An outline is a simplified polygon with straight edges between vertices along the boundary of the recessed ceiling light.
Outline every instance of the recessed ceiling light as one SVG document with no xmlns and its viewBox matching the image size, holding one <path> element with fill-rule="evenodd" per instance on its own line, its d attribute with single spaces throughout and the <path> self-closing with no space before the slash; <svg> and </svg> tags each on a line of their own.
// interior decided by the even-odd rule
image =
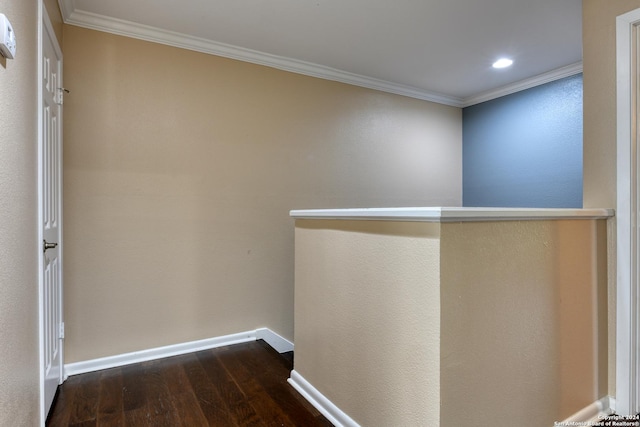
<svg viewBox="0 0 640 427">
<path fill-rule="evenodd" d="M 514 62 L 510 59 L 506 58 L 501 58 L 492 64 L 493 68 L 505 68 L 511 66 L 513 63 Z"/>
</svg>

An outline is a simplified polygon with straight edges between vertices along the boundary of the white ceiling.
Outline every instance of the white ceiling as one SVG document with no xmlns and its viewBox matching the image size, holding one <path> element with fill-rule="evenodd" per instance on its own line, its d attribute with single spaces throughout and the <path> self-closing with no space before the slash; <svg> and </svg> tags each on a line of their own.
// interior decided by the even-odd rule
<svg viewBox="0 0 640 427">
<path fill-rule="evenodd" d="M 581 71 L 582 47 L 582 0 L 107 0 L 59 0 L 65 22 L 82 26 L 193 49 L 330 79 L 366 86 L 458 106 L 469 105 L 501 91 L 526 86 L 526 82 L 546 81 L 539 75 L 560 77 Z M 505 70 L 492 70 L 491 63 L 502 56 L 512 57 L 515 65 Z"/>
</svg>

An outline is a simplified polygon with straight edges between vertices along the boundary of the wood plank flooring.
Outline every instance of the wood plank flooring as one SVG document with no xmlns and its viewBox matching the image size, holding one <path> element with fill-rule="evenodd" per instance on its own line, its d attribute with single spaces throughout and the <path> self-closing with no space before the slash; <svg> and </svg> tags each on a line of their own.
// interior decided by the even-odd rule
<svg viewBox="0 0 640 427">
<path fill-rule="evenodd" d="M 283 357 L 262 340 L 251 342 L 105 370 L 70 377 L 60 388 L 46 424 L 48 426 L 206 426 L 331 426 L 332 424 L 315 409 L 286 382 L 292 368 L 292 358 Z"/>
</svg>

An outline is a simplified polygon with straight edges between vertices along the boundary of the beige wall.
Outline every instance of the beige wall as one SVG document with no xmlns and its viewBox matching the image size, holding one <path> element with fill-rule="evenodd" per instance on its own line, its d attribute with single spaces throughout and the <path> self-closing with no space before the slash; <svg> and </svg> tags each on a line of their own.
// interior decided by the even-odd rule
<svg viewBox="0 0 640 427">
<path fill-rule="evenodd" d="M 280 71 L 274 69 L 65 25 L 64 30 L 65 84 L 72 92 L 65 100 L 65 267 L 66 363 L 255 329 L 264 325 L 293 340 L 293 223 L 287 211 L 298 208 L 434 205 L 461 205 L 461 113 L 459 109 Z"/>
<path fill-rule="evenodd" d="M 616 67 L 616 17 L 620 15 L 640 7 L 640 0 L 619 0 L 613 1 L 583 0 L 583 69 L 584 113 L 583 170 L 584 207 L 616 207 L 616 201 Z M 609 232 L 611 236 L 609 251 L 609 344 L 609 394 L 615 395 L 615 332 L 616 328 L 615 249 L 615 221 L 612 221 Z"/>
<path fill-rule="evenodd" d="M 619 0 L 613 1 L 591 0 L 583 0 L 583 37 L 584 145 L 584 207 L 615 207 L 616 203 L 616 42 L 616 17 L 620 15 L 640 7 L 640 0 Z"/>
<path fill-rule="evenodd" d="M 479 419 L 488 419 L 496 427 L 511 426 L 516 418 L 520 426 L 550 426 L 569 417 L 607 394 L 606 275 L 606 220 L 500 222 L 443 224 L 441 232 L 441 378 L 442 394 L 441 425 L 445 427 L 477 425 Z"/>
<path fill-rule="evenodd" d="M 58 0 L 43 0 L 45 7 L 53 27 L 55 34 L 60 46 L 62 46 L 63 26 L 63 22 L 61 12 L 58 4 Z"/>
<path fill-rule="evenodd" d="M 0 56 L 0 152 L 0 266 L 0 426 L 36 426 L 39 421 L 38 303 L 37 189 L 37 93 L 35 83 L 37 79 L 37 1 L 0 0 L 0 10 L 11 22 L 17 37 L 17 51 L 15 60 L 7 60 Z"/>
<path fill-rule="evenodd" d="M 607 338 L 606 333 L 606 221 L 580 220 L 492 222 L 430 224 L 369 221 L 334 221 L 300 220 L 296 222 L 295 370 L 357 423 L 368 426 L 410 425 L 453 427 L 489 424 L 498 427 L 518 426 L 535 427 L 554 425 L 606 395 Z"/>
<path fill-rule="evenodd" d="M 300 220 L 296 222 L 295 370 L 333 403 L 362 426 L 438 426 L 440 406 L 440 333 L 439 244 L 440 224 L 369 221 L 324 221 Z"/>
</svg>

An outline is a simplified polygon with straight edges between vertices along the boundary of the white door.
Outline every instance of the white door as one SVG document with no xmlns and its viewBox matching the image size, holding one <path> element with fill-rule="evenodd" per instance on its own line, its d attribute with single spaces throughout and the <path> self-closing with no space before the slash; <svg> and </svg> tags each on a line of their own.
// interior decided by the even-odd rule
<svg viewBox="0 0 640 427">
<path fill-rule="evenodd" d="M 63 380 L 63 369 L 62 341 L 63 337 L 62 306 L 62 206 L 61 202 L 62 154 L 61 126 L 62 122 L 62 54 L 45 9 L 40 5 L 42 12 L 41 33 L 40 84 L 39 93 L 40 105 L 39 170 L 39 197 L 40 273 L 40 318 L 41 414 L 44 420 L 49 411 L 58 386 Z"/>
</svg>

